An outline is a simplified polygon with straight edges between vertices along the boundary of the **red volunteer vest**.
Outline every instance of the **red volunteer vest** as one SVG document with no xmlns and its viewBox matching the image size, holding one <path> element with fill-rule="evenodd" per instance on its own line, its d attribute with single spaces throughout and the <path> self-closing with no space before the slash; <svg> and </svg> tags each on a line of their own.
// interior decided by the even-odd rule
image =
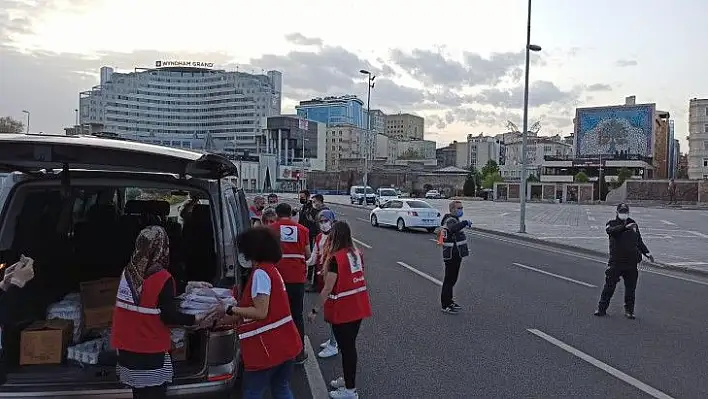
<svg viewBox="0 0 708 399">
<path fill-rule="evenodd" d="M 114 308 L 111 336 L 111 344 L 114 348 L 139 353 L 158 353 L 170 351 L 171 346 L 170 329 L 160 320 L 160 311 L 158 307 L 158 297 L 165 284 L 172 276 L 168 271 L 163 269 L 144 280 L 139 304 L 134 303 L 130 288 L 124 275 L 122 275 L 117 293 L 115 309 Z"/>
<path fill-rule="evenodd" d="M 317 260 L 316 258 L 317 265 L 323 265 L 324 259 L 324 243 L 326 239 L 325 235 L 321 232 L 316 236 L 315 240 L 315 244 L 317 252 Z"/>
<path fill-rule="evenodd" d="M 277 263 L 277 268 L 285 283 L 305 283 L 307 280 L 307 270 L 305 254 L 306 247 L 309 245 L 309 232 L 307 228 L 289 219 L 282 218 L 269 226 L 279 235 L 280 239 L 282 254 L 282 259 Z"/>
<path fill-rule="evenodd" d="M 366 283 L 363 272 L 363 259 L 361 253 L 357 250 L 350 252 L 351 249 L 343 249 L 338 251 L 333 255 L 337 263 L 337 280 L 333 289 L 324 305 L 324 319 L 331 324 L 341 324 L 364 319 L 372 316 L 372 311 L 369 299 Z"/>
<path fill-rule="evenodd" d="M 265 264 L 257 267 L 253 272 L 258 269 L 265 271 L 271 279 L 271 291 L 268 314 L 264 320 L 245 320 L 236 329 L 240 342 L 241 353 L 245 370 L 256 371 L 270 369 L 296 357 L 303 350 L 303 344 L 290 312 L 290 307 L 288 297 L 283 280 L 274 264 Z M 239 307 L 253 307 L 253 300 L 251 293 L 253 274 L 251 274 L 238 303 Z"/>
</svg>

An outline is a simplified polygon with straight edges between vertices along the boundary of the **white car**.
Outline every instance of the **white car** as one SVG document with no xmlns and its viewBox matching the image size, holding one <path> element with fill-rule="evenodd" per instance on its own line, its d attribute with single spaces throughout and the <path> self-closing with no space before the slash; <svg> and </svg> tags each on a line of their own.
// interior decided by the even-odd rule
<svg viewBox="0 0 708 399">
<path fill-rule="evenodd" d="M 437 190 L 428 190 L 430 191 L 426 192 L 425 197 L 427 199 L 438 199 L 442 197 L 439 191 Z"/>
<path fill-rule="evenodd" d="M 424 228 L 431 233 L 441 224 L 441 213 L 425 201 L 412 199 L 393 199 L 372 210 L 370 214 L 370 221 L 373 226 L 395 226 L 399 231 L 403 231 L 409 228 Z"/>
<path fill-rule="evenodd" d="M 379 188 L 376 193 L 376 200 L 375 205 L 380 206 L 390 200 L 400 198 L 396 190 L 392 188 Z"/>
</svg>

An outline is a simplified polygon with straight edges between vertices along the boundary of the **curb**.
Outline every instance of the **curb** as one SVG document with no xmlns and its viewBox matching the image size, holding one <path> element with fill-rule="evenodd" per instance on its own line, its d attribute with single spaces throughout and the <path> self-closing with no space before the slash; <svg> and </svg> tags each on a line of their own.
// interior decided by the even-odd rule
<svg viewBox="0 0 708 399">
<path fill-rule="evenodd" d="M 560 249 L 592 256 L 606 257 L 609 255 L 604 252 L 566 244 L 559 243 L 551 241 L 523 235 L 520 233 L 512 233 L 499 231 L 476 227 L 472 227 L 471 230 L 491 235 L 502 237 L 515 239 L 531 243 L 541 244 L 546 246 Z M 689 274 L 700 276 L 708 276 L 708 271 L 702 271 L 682 266 L 673 265 L 662 262 L 651 262 L 646 260 L 642 260 L 641 265 L 657 268 L 678 271 Z"/>
</svg>

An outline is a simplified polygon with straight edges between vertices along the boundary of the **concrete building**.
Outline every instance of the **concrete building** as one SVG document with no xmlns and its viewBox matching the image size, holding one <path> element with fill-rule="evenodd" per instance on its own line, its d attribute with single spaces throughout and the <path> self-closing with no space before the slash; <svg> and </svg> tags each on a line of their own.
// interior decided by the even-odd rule
<svg viewBox="0 0 708 399">
<path fill-rule="evenodd" d="M 367 129 L 367 119 L 363 101 L 354 95 L 346 95 L 342 96 L 332 96 L 302 101 L 295 107 L 299 117 L 325 124 L 326 126 L 335 125 L 351 125 L 363 129 Z"/>
<path fill-rule="evenodd" d="M 393 154 L 391 161 L 402 160 L 411 160 L 436 159 L 436 145 L 435 141 L 425 140 L 395 140 L 389 139 L 389 144 L 394 149 L 389 151 L 389 154 Z"/>
<path fill-rule="evenodd" d="M 541 170 L 542 166 L 545 166 L 548 159 L 565 160 L 572 161 L 572 145 L 567 144 L 564 139 L 558 136 L 552 137 L 536 136 L 527 138 L 526 162 L 527 176 L 534 175 L 544 181 Z M 505 161 L 503 165 L 500 165 L 500 172 L 504 179 L 515 180 L 521 179 L 522 173 L 522 141 L 514 141 L 505 145 Z"/>
<path fill-rule="evenodd" d="M 357 126 L 344 124 L 342 125 L 329 125 L 326 129 L 326 144 L 325 146 L 326 170 L 331 171 L 335 171 L 340 170 L 340 160 L 351 158 L 363 158 L 363 146 L 366 130 Z M 373 154 L 377 153 L 374 150 Z"/>
<path fill-rule="evenodd" d="M 489 161 L 493 161 L 499 164 L 505 164 L 504 160 L 502 156 L 505 152 L 505 147 L 501 138 L 496 137 L 486 136 L 483 133 L 476 136 L 469 134 L 467 138 L 468 149 L 469 153 L 468 158 L 469 164 L 467 167 L 471 166 L 480 171 Z"/>
<path fill-rule="evenodd" d="M 708 179 L 708 99 L 702 99 L 694 98 L 689 101 L 689 127 L 688 142 L 689 146 L 688 155 L 688 175 L 689 179 Z"/>
<path fill-rule="evenodd" d="M 400 140 L 404 139 L 415 140 L 424 140 L 424 118 L 414 115 L 406 113 L 398 113 L 400 114 L 386 115 L 385 118 L 385 134 L 386 136 Z"/>
<path fill-rule="evenodd" d="M 100 84 L 87 91 L 80 92 L 80 124 L 103 124 L 105 133 L 113 133 L 121 137 L 142 142 L 189 149 L 202 149 L 202 143 L 212 141 L 215 149 L 229 153 L 255 152 L 263 118 L 281 114 L 282 72 L 270 71 L 264 74 L 253 74 L 216 69 L 212 63 L 185 61 L 156 61 L 155 66 L 148 68 L 135 68 L 134 72 L 120 73 L 109 67 L 103 67 L 100 71 Z"/>
<path fill-rule="evenodd" d="M 326 129 L 324 125 L 316 122 L 300 118 L 296 115 L 281 115 L 267 118 L 266 126 L 258 143 L 258 153 L 275 154 L 277 165 L 295 167 L 305 170 L 324 170 L 326 162 L 326 151 L 325 147 Z"/>
<path fill-rule="evenodd" d="M 372 109 L 370 113 L 371 117 L 371 129 L 375 134 L 380 135 L 385 135 L 386 129 L 386 114 L 381 111 L 382 110 L 376 109 Z"/>
</svg>

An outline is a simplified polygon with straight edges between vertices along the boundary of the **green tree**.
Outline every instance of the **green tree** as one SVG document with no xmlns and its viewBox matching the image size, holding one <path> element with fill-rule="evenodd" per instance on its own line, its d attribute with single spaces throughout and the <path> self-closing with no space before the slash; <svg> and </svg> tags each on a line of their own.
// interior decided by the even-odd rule
<svg viewBox="0 0 708 399">
<path fill-rule="evenodd" d="M 621 186 L 626 180 L 631 179 L 633 175 L 632 171 L 625 167 L 621 168 L 620 168 L 618 172 L 616 186 Z"/>
<path fill-rule="evenodd" d="M 540 179 L 534 174 L 530 174 L 527 179 L 527 182 L 533 183 L 534 182 L 540 182 Z"/>
<path fill-rule="evenodd" d="M 16 120 L 10 117 L 0 117 L 0 133 L 4 133 L 17 134 L 24 132 L 24 123 Z"/>
<path fill-rule="evenodd" d="M 581 171 L 574 176 L 574 182 L 577 183 L 587 183 L 589 182 L 589 178 L 587 174 L 585 172 Z"/>
<path fill-rule="evenodd" d="M 487 176 L 491 174 L 499 174 L 499 167 L 496 161 L 490 159 L 483 168 L 482 167 L 481 173 L 484 178 Z"/>
<path fill-rule="evenodd" d="M 480 173 L 474 166 L 470 166 L 463 188 L 463 194 L 469 197 L 476 196 L 477 192 L 481 185 L 482 177 Z"/>
<path fill-rule="evenodd" d="M 503 182 L 504 180 L 500 174 L 498 173 L 500 172 L 496 172 L 486 175 L 484 178 L 482 185 L 485 189 L 490 189 L 494 188 L 494 183 L 499 182 Z"/>
</svg>

